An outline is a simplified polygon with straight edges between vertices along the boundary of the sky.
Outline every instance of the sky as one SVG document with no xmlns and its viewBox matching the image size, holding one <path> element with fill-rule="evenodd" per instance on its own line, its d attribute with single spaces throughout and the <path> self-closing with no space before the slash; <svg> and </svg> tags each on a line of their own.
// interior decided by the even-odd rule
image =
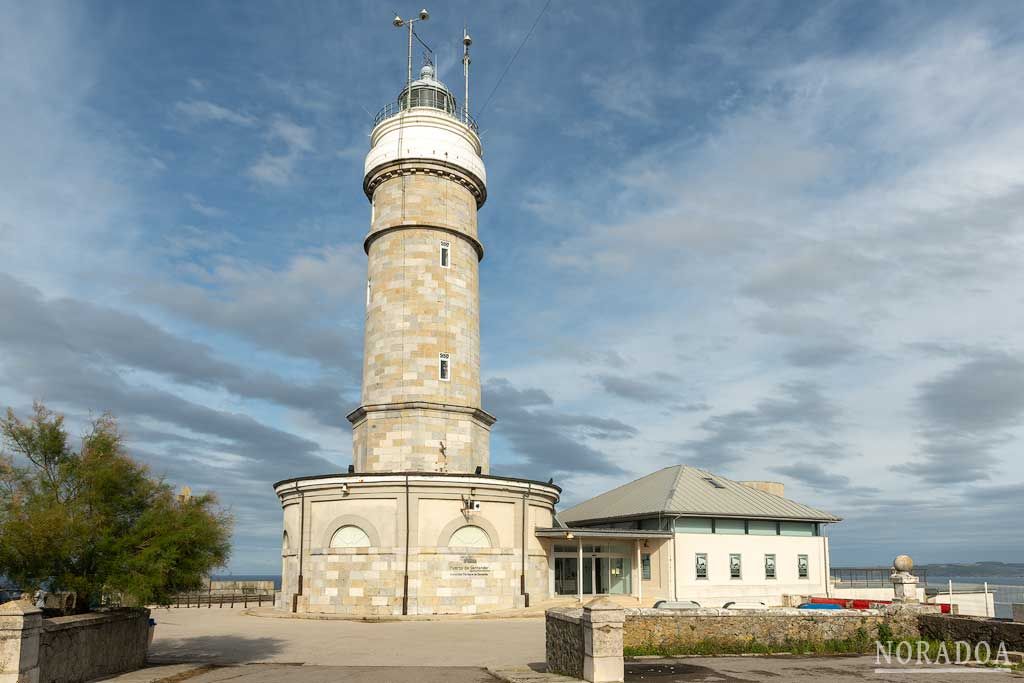
<svg viewBox="0 0 1024 683">
<path fill-rule="evenodd" d="M 433 2 L 419 35 L 433 47 L 440 77 L 460 93 L 462 26 L 474 34 L 471 109 L 481 124 L 489 197 L 480 214 L 484 408 L 498 417 L 492 436 L 492 473 L 554 480 L 564 488 L 562 508 L 662 467 L 685 462 L 731 478 L 782 480 L 788 496 L 845 518 L 830 530 L 833 565 L 884 565 L 904 551 L 920 562 L 1024 561 L 1024 179 L 1024 11 L 1019 2 L 549 2 Z M 359 403 L 368 205 L 360 184 L 373 114 L 397 96 L 405 78 L 405 35 L 391 26 L 392 13 L 420 9 L 353 2 L 0 2 L 0 404 L 27 416 L 34 399 L 65 414 L 75 436 L 100 412 L 116 414 L 130 452 L 175 485 L 215 491 L 236 517 L 232 573 L 277 573 L 281 514 L 271 483 L 288 477 L 344 471 L 352 458 L 347 414 Z"/>
</svg>

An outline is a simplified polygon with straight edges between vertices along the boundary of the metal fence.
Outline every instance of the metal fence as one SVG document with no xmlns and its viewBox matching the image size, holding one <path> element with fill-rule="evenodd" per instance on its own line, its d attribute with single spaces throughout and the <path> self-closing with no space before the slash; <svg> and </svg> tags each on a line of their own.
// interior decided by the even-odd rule
<svg viewBox="0 0 1024 683">
<path fill-rule="evenodd" d="M 429 103 L 418 103 L 414 100 L 412 108 L 421 107 L 425 107 L 441 111 L 466 125 L 475 132 L 479 132 L 478 123 L 466 111 L 462 110 L 453 112 L 442 106 L 434 106 Z M 374 119 L 374 127 L 383 121 L 410 109 L 405 102 L 393 102 L 384 106 L 377 114 Z"/>
<path fill-rule="evenodd" d="M 881 587 L 892 587 L 891 575 L 893 570 L 888 567 L 830 567 L 830 574 L 834 584 L 838 588 L 858 588 Z M 927 588 L 927 570 L 922 569 L 913 571 L 919 579 L 919 586 Z"/>
<path fill-rule="evenodd" d="M 274 600 L 274 594 L 266 592 L 231 592 L 227 593 L 221 592 L 200 591 L 196 592 L 182 593 L 172 597 L 170 607 L 175 608 L 190 608 L 202 607 L 211 608 L 215 605 L 219 608 L 226 607 L 230 608 L 239 607 L 247 608 L 251 606 L 261 607 L 265 604 L 272 607 Z"/>
</svg>

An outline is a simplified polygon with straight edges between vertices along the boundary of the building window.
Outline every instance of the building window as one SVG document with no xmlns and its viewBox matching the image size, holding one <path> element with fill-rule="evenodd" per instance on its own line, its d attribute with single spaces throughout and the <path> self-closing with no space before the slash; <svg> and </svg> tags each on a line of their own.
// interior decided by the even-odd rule
<svg viewBox="0 0 1024 683">
<path fill-rule="evenodd" d="M 459 528 L 451 535 L 448 546 L 453 547 L 482 548 L 491 548 L 491 541 L 485 530 L 475 525 L 468 525 Z"/>
<path fill-rule="evenodd" d="M 762 535 L 773 536 L 777 535 L 777 523 L 773 521 L 753 520 L 748 521 L 748 529 L 747 533 L 750 535 Z"/>
<path fill-rule="evenodd" d="M 776 579 L 776 558 L 775 554 L 765 554 L 765 579 Z"/>
<path fill-rule="evenodd" d="M 803 579 L 809 579 L 809 560 L 808 555 L 802 554 L 798 556 L 798 578 Z"/>
<path fill-rule="evenodd" d="M 648 553 L 641 553 L 641 564 L 642 580 L 649 581 L 651 580 L 651 555 Z"/>
<path fill-rule="evenodd" d="M 703 553 L 698 553 L 696 556 L 696 579 L 708 579 L 708 566 L 707 555 Z"/>
<path fill-rule="evenodd" d="M 439 379 L 442 381 L 450 381 L 450 354 L 446 353 L 439 353 Z"/>
<path fill-rule="evenodd" d="M 675 520 L 675 531 L 679 533 L 690 533 L 709 534 L 713 533 L 712 520 L 708 518 L 696 518 L 680 517 Z"/>
<path fill-rule="evenodd" d="M 785 536 L 797 536 L 810 537 L 815 535 L 815 524 L 810 522 L 781 522 L 780 529 L 780 535 Z"/>
<path fill-rule="evenodd" d="M 368 279 L 366 283 L 366 307 L 369 308 L 371 303 L 371 281 Z"/>
<path fill-rule="evenodd" d="M 719 534 L 723 534 L 742 535 L 746 534 L 746 524 L 745 520 L 739 519 L 714 519 L 714 533 Z"/>
<path fill-rule="evenodd" d="M 730 576 L 731 579 L 742 579 L 742 569 L 741 554 L 730 554 L 729 558 Z"/>
<path fill-rule="evenodd" d="M 440 241 L 440 252 L 439 257 L 441 268 L 450 268 L 450 242 L 446 241 Z"/>
<path fill-rule="evenodd" d="M 368 536 L 359 526 L 349 525 L 341 526 L 333 535 L 330 544 L 330 548 L 346 548 L 367 547 L 371 545 Z"/>
</svg>

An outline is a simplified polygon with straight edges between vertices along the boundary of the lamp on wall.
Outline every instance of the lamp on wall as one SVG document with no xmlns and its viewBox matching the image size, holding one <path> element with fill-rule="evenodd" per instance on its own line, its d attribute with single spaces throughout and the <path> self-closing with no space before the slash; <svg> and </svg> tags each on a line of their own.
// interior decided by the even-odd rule
<svg viewBox="0 0 1024 683">
<path fill-rule="evenodd" d="M 571 540 L 574 538 L 574 534 L 571 532 L 566 532 L 565 537 L 566 540 Z"/>
</svg>

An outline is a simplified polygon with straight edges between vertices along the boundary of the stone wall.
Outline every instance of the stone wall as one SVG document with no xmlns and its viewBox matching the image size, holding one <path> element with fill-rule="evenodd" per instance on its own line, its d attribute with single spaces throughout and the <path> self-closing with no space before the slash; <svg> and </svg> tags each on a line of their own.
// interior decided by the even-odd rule
<svg viewBox="0 0 1024 683">
<path fill-rule="evenodd" d="M 583 640 L 583 629 L 581 620 L 583 612 L 582 608 L 554 608 L 546 611 L 546 628 L 545 632 L 546 648 L 546 664 L 548 672 L 561 674 L 578 678 L 583 678 L 584 645 Z"/>
<path fill-rule="evenodd" d="M 921 635 L 926 638 L 938 640 L 963 641 L 974 643 L 986 641 L 995 649 L 1000 642 L 1004 642 L 1008 650 L 1024 651 L 1024 623 L 1020 623 L 979 617 L 951 615 L 925 615 L 920 618 Z"/>
<path fill-rule="evenodd" d="M 40 683 L 80 683 L 100 677 L 138 669 L 145 665 L 148 646 L 149 624 L 149 609 L 122 609 L 105 612 L 44 619 L 39 644 Z"/>
<path fill-rule="evenodd" d="M 938 608 L 921 607 L 907 608 L 895 607 L 887 610 L 830 610 L 815 611 L 781 608 L 766 610 L 733 610 L 704 608 L 691 610 L 634 609 L 626 610 L 624 646 L 628 648 L 655 648 L 667 650 L 684 650 L 704 641 L 726 644 L 740 644 L 755 641 L 760 644 L 783 647 L 787 641 L 804 641 L 817 642 L 857 638 L 864 629 L 871 638 L 876 638 L 880 624 L 887 624 L 895 635 L 916 638 L 918 634 L 918 618 L 922 611 L 938 610 Z"/>
</svg>

